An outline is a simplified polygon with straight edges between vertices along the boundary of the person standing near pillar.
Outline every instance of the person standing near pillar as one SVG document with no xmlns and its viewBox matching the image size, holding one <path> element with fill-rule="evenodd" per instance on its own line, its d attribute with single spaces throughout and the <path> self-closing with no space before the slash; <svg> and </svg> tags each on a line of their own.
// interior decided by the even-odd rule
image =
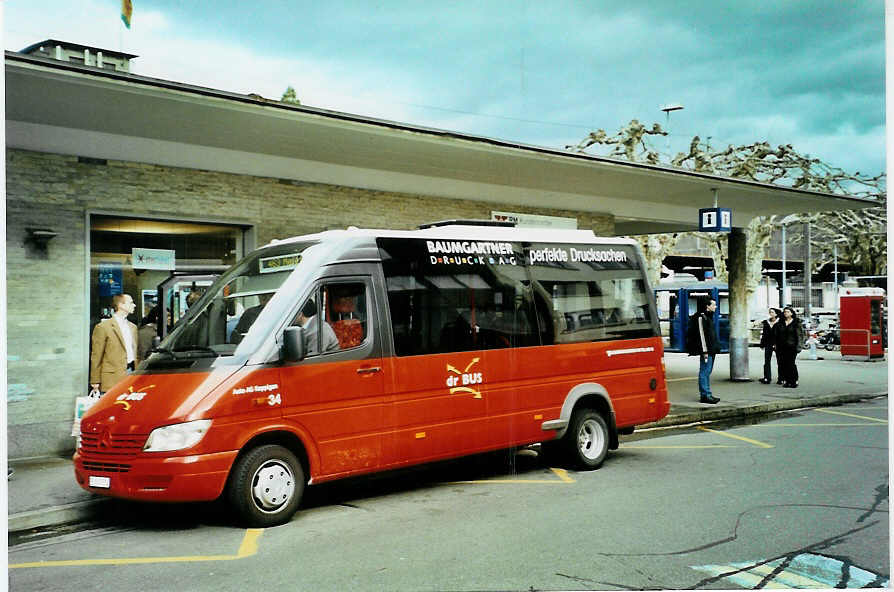
<svg viewBox="0 0 894 592">
<path fill-rule="evenodd" d="M 104 393 L 134 369 L 137 361 L 137 352 L 138 330 L 135 324 L 126 319 L 135 309 L 135 304 L 130 294 L 115 294 L 112 301 L 115 311 L 111 318 L 101 321 L 93 330 L 91 341 L 91 357 L 89 381 L 91 389 L 98 389 Z"/>
<path fill-rule="evenodd" d="M 776 308 L 769 308 L 769 318 L 762 322 L 761 327 L 760 347 L 764 350 L 764 355 L 763 378 L 759 381 L 764 384 L 770 384 L 772 381 L 771 365 L 773 354 L 776 348 L 776 343 L 777 339 L 776 334 L 777 326 L 781 317 L 781 311 Z M 777 371 L 779 384 L 782 384 L 782 375 Z M 777 370 L 781 368 L 777 352 Z"/>
<path fill-rule="evenodd" d="M 803 338 L 803 333 L 800 322 L 792 306 L 785 306 L 783 310 L 783 317 L 777 328 L 777 341 L 776 346 L 780 369 L 780 378 L 782 379 L 784 388 L 798 388 L 799 375 L 796 364 L 796 357 L 800 351 Z"/>
<path fill-rule="evenodd" d="M 708 298 L 701 298 L 698 302 L 697 312 L 689 319 L 690 327 L 687 337 L 687 346 L 690 355 L 698 355 L 700 361 L 698 380 L 700 403 L 716 404 L 720 401 L 712 395 L 710 384 L 710 376 L 713 370 L 714 361 L 719 349 L 713 316 L 716 309 L 716 301 Z"/>
</svg>

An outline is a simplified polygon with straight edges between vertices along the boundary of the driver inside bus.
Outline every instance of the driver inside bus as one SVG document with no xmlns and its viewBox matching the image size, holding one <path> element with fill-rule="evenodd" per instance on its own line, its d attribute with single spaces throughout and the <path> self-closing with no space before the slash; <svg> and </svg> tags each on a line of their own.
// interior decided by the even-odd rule
<svg viewBox="0 0 894 592">
<path fill-rule="evenodd" d="M 296 317 L 294 323 L 304 328 L 303 333 L 304 337 L 305 351 L 307 356 L 315 355 L 319 352 L 318 345 L 318 332 L 320 324 L 322 324 L 322 352 L 326 353 L 340 350 L 339 342 L 332 328 L 329 323 L 324 321 L 321 323 L 317 316 L 317 308 L 313 299 L 309 299 L 305 304 Z"/>
</svg>

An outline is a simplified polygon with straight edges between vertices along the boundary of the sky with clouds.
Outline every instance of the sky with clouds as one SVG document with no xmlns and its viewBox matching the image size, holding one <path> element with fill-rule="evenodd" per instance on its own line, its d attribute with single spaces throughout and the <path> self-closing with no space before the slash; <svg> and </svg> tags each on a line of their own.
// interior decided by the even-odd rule
<svg viewBox="0 0 894 592">
<path fill-rule="evenodd" d="M 665 124 L 664 104 L 681 103 L 685 108 L 670 115 L 670 151 L 686 150 L 694 134 L 716 146 L 762 141 L 784 144 L 846 170 L 875 174 L 885 170 L 885 9 L 883 0 L 734 0 L 630 0 L 550 1 L 466 0 L 433 3 L 413 1 L 245 1 L 135 0 L 130 31 L 120 20 L 120 0 L 4 0 L 3 48 L 15 51 L 49 38 L 138 54 L 131 68 L 137 74 L 277 99 L 290 84 L 304 105 L 557 149 L 575 143 L 599 127 L 613 133 L 632 119 Z M 665 140 L 656 143 L 664 153 Z"/>
</svg>

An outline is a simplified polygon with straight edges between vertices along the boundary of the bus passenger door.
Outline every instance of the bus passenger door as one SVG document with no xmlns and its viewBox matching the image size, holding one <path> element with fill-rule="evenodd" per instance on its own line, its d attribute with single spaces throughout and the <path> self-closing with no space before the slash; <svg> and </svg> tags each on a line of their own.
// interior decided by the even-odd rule
<svg viewBox="0 0 894 592">
<path fill-rule="evenodd" d="M 382 334 L 370 276 L 341 276 L 324 278 L 297 309 L 291 323 L 304 326 L 306 358 L 300 362 L 284 364 L 281 373 L 284 395 L 282 404 L 284 419 L 308 434 L 319 455 L 319 464 L 311 476 L 337 475 L 374 470 L 382 463 L 382 433 L 384 413 Z"/>
</svg>

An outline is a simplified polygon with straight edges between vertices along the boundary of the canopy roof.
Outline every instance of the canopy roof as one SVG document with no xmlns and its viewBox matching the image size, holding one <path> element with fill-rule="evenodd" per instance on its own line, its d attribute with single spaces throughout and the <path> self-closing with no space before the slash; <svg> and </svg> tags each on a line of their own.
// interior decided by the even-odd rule
<svg viewBox="0 0 894 592">
<path fill-rule="evenodd" d="M 872 201 L 789 188 L 468 135 L 268 100 L 256 95 L 245 95 L 73 64 L 6 51 L 6 141 L 8 147 L 97 158 L 122 160 L 408 193 L 491 202 L 500 205 L 534 206 L 614 215 L 617 235 L 696 229 L 698 208 L 714 206 L 712 189 L 718 189 L 719 206 L 732 208 L 734 226 L 744 226 L 753 216 L 857 208 L 872 205 Z"/>
</svg>

